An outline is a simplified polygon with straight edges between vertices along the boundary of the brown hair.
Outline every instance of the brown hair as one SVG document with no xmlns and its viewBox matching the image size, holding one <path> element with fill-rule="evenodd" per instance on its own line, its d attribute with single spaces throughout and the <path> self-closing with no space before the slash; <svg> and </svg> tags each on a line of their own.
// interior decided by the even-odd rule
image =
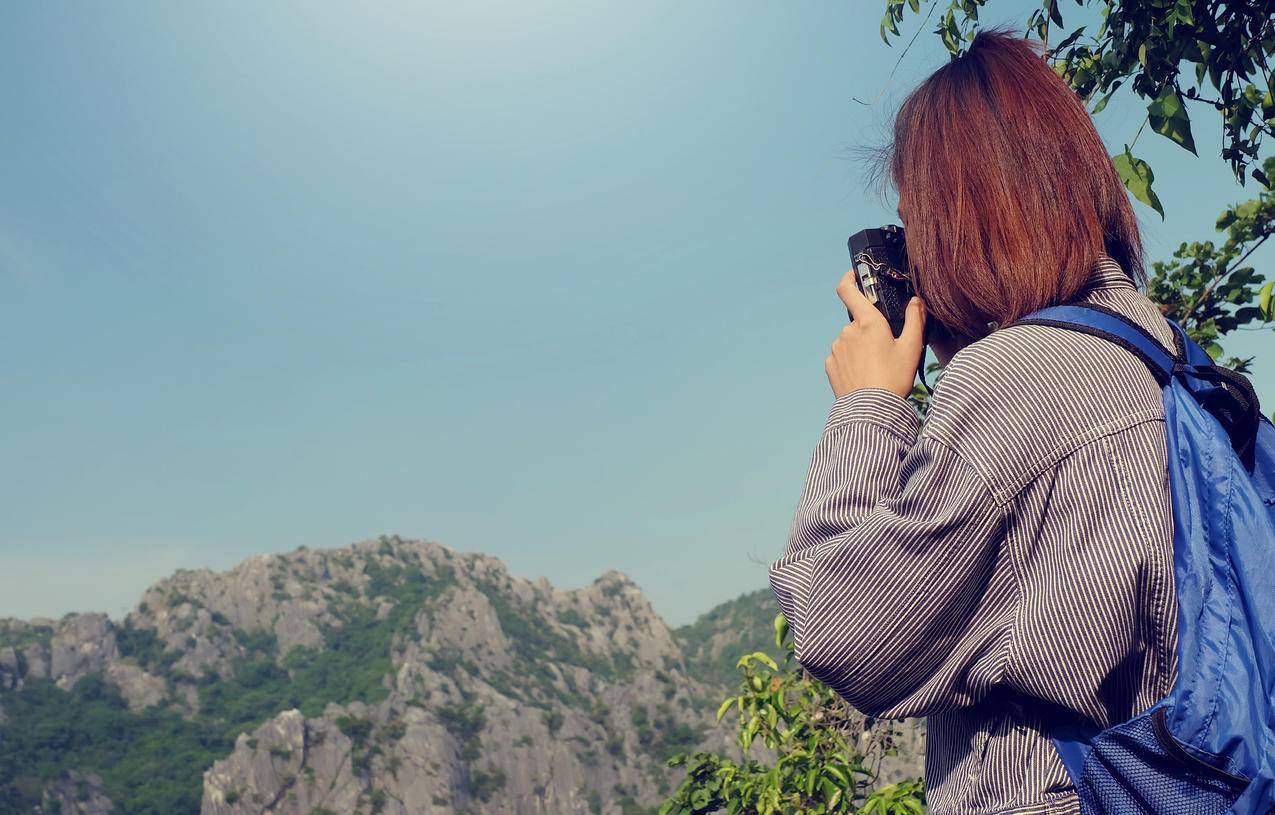
<svg viewBox="0 0 1275 815">
<path fill-rule="evenodd" d="M 896 116 L 892 143 L 886 153 L 891 181 L 898 192 L 913 280 L 932 317 L 954 334 L 973 339 L 987 334 L 990 321 L 1004 326 L 1037 309 L 1073 299 L 1082 291 L 1095 261 L 1104 252 L 1120 264 L 1136 283 L 1145 282 L 1140 236 L 1130 200 L 1082 101 L 1039 55 L 1039 45 L 997 29 L 978 33 L 967 52 L 935 72 L 907 97 Z"/>
</svg>

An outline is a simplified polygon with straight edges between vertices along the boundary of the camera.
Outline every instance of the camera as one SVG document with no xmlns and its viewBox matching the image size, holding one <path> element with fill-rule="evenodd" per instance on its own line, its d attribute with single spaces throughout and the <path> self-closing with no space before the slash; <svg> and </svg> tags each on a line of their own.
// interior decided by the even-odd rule
<svg viewBox="0 0 1275 815">
<path fill-rule="evenodd" d="M 886 225 L 881 227 L 861 230 L 848 237 L 848 245 L 859 290 L 885 315 L 895 338 L 900 335 L 904 325 L 906 307 L 914 292 L 909 272 L 903 228 L 897 225 Z"/>
</svg>

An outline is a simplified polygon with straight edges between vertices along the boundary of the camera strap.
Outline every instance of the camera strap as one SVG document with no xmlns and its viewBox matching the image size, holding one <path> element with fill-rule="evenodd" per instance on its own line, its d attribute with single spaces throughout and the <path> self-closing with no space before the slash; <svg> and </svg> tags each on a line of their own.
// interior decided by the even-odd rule
<svg viewBox="0 0 1275 815">
<path fill-rule="evenodd" d="M 926 358 L 928 349 L 928 345 L 923 345 L 918 365 L 917 374 L 919 378 L 921 387 L 923 388 L 927 396 L 932 396 L 932 390 L 926 380 Z"/>
</svg>

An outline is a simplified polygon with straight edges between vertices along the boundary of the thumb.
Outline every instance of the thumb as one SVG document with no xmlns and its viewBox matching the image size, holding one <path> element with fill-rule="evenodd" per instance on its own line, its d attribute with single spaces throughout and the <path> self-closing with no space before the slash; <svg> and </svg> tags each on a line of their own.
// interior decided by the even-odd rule
<svg viewBox="0 0 1275 815">
<path fill-rule="evenodd" d="M 897 342 L 902 350 L 919 359 L 924 343 L 924 327 L 926 316 L 923 302 L 919 297 L 913 296 L 906 307 L 904 325 Z"/>
</svg>

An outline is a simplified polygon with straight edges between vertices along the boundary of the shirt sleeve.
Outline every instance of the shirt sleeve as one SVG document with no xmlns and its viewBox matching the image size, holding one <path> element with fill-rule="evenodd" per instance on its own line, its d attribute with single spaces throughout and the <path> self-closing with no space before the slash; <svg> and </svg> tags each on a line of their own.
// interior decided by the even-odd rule
<svg viewBox="0 0 1275 815">
<path fill-rule="evenodd" d="M 865 714 L 892 717 L 924 715 L 973 700 L 994 678 L 985 666 L 1005 664 L 1013 616 L 1010 597 L 997 579 L 1003 529 L 1001 512 L 979 475 L 949 446 L 918 433 L 919 422 L 909 402 L 889 391 L 867 388 L 837 398 L 812 459 L 783 557 L 769 565 L 770 584 L 793 633 L 796 660 Z"/>
</svg>

